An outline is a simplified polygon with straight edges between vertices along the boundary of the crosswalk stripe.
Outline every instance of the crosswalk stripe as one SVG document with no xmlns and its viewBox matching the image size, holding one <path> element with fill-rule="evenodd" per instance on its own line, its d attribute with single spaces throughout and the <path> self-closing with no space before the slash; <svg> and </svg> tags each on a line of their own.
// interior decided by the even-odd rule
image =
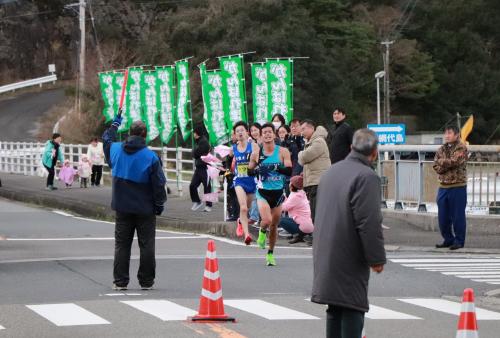
<svg viewBox="0 0 500 338">
<path fill-rule="evenodd" d="M 120 301 L 138 310 L 156 317 L 164 321 L 175 321 L 186 320 L 187 318 L 196 314 L 196 311 L 169 301 L 165 300 L 139 300 L 135 301 Z"/>
<path fill-rule="evenodd" d="M 484 258 L 478 258 L 470 259 L 472 258 L 464 259 L 392 259 L 391 261 L 395 263 L 500 263 L 500 259 Z"/>
<path fill-rule="evenodd" d="M 500 278 L 500 274 L 498 275 L 484 275 L 480 274 L 474 275 L 466 275 L 458 274 L 453 276 L 466 279 L 478 279 L 495 278 Z"/>
<path fill-rule="evenodd" d="M 270 320 L 292 320 L 319 319 L 319 318 L 308 314 L 277 305 L 257 299 L 234 299 L 232 300 L 225 300 L 225 305 L 235 308 L 239 310 L 247 312 Z"/>
<path fill-rule="evenodd" d="M 0 330 L 6 329 L 4 327 L 0 325 Z"/>
<path fill-rule="evenodd" d="M 473 278 L 473 281 L 488 282 L 500 282 L 500 279 L 484 279 L 474 280 Z"/>
<path fill-rule="evenodd" d="M 442 268 L 414 268 L 417 270 L 423 270 L 435 272 L 438 271 L 499 271 L 500 273 L 500 267 L 444 267 Z"/>
<path fill-rule="evenodd" d="M 370 319 L 385 320 L 391 319 L 398 320 L 419 320 L 423 318 L 421 318 L 392 310 L 370 304 L 369 311 L 365 316 Z"/>
<path fill-rule="evenodd" d="M 414 298 L 416 299 L 397 299 L 400 301 L 410 304 L 454 315 L 459 315 L 461 310 L 461 305 L 462 304 L 442 299 Z M 500 320 L 500 313 L 491 311 L 486 309 L 476 308 L 476 314 L 478 320 Z"/>
<path fill-rule="evenodd" d="M 420 268 L 424 268 L 443 267 L 500 267 L 500 263 L 449 263 L 451 264 L 445 263 L 442 263 L 438 264 L 403 264 L 401 265 L 407 267 Z"/>
<path fill-rule="evenodd" d="M 64 303 L 62 304 L 54 304 L 32 305 L 27 305 L 28 308 L 51 322 L 57 326 L 66 326 L 89 325 L 111 324 L 110 322 L 75 304 L 71 303 Z"/>
<path fill-rule="evenodd" d="M 500 274 L 500 271 L 488 271 L 482 270 L 484 271 L 479 270 L 481 271 L 442 271 L 441 273 L 445 275 L 496 275 Z"/>
</svg>

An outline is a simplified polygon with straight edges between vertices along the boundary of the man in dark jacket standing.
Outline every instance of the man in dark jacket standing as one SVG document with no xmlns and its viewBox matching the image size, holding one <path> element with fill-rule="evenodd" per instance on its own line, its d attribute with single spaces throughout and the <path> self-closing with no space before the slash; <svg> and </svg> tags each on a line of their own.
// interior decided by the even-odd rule
<svg viewBox="0 0 500 338">
<path fill-rule="evenodd" d="M 156 216 L 162 214 L 167 197 L 165 189 L 166 179 L 163 172 L 161 161 L 157 154 L 147 148 L 145 141 L 147 132 L 146 125 L 140 121 L 134 122 L 130 128 L 130 135 L 125 142 L 115 142 L 118 129 L 122 120 L 121 116 L 116 116 L 111 126 L 103 135 L 104 151 L 107 163 L 112 170 L 112 209 L 116 211 L 115 240 L 114 268 L 113 272 L 114 280 L 113 289 L 118 290 L 126 290 L 129 282 L 129 268 L 132 242 L 136 229 L 140 251 L 140 264 L 137 276 L 142 289 L 148 290 L 153 288 L 155 276 L 155 250 Z"/>
<path fill-rule="evenodd" d="M 291 136 L 289 138 L 289 150 L 291 155 L 292 165 L 292 177 L 302 174 L 303 168 L 299 163 L 298 160 L 298 153 L 304 150 L 305 142 L 304 138 L 301 133 L 301 120 L 296 118 L 290 121 Z"/>
<path fill-rule="evenodd" d="M 191 210 L 195 211 L 201 208 L 203 205 L 198 193 L 198 187 L 203 184 L 205 194 L 210 193 L 211 191 L 211 186 L 207 172 L 207 165 L 201 158 L 201 156 L 205 156 L 209 154 L 210 150 L 210 146 L 205 134 L 205 128 L 201 126 L 195 127 L 193 133 L 195 141 L 195 145 L 192 152 L 193 159 L 195 160 L 195 170 L 190 185 L 190 196 L 193 203 Z M 209 212 L 211 211 L 212 203 L 207 201 L 204 211 Z"/>
<path fill-rule="evenodd" d="M 346 115 L 344 108 L 336 108 L 333 114 L 334 125 L 330 128 L 327 139 L 327 143 L 329 147 L 331 164 L 333 164 L 345 159 L 351 150 L 351 145 L 354 131 L 352 127 L 346 122 L 345 123 Z"/>
<path fill-rule="evenodd" d="M 327 337 L 344 338 L 361 337 L 364 321 L 364 313 L 369 310 L 368 295 L 368 283 L 371 269 L 378 273 L 382 272 L 386 259 L 382 229 L 382 216 L 380 208 L 380 183 L 379 178 L 369 165 L 376 160 L 378 154 L 376 134 L 367 129 L 361 129 L 354 134 L 352 151 L 346 159 L 333 166 L 323 174 L 318 189 L 314 236 L 315 238 L 313 253 L 314 277 L 311 301 L 327 305 Z"/>
</svg>

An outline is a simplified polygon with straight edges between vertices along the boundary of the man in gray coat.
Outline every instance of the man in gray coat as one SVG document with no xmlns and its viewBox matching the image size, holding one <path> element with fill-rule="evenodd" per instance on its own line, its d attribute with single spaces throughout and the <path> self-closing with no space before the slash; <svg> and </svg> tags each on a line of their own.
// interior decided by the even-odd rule
<svg viewBox="0 0 500 338">
<path fill-rule="evenodd" d="M 364 314 L 369 310 L 368 295 L 368 283 L 371 269 L 378 273 L 382 272 L 386 259 L 382 229 L 380 179 L 370 166 L 378 157 L 377 136 L 369 129 L 360 129 L 354 134 L 351 152 L 346 159 L 335 164 L 323 174 L 318 188 L 313 250 L 314 272 L 313 288 L 311 300 L 316 303 L 328 305 L 326 331 L 327 337 L 344 338 L 361 337 L 364 321 Z"/>
</svg>

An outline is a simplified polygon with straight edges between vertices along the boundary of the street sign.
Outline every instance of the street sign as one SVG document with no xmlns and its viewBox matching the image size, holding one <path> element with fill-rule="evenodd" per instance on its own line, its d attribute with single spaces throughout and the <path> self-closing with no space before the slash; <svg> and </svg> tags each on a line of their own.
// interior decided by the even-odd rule
<svg viewBox="0 0 500 338">
<path fill-rule="evenodd" d="M 380 145 L 387 144 L 404 144 L 406 141 L 406 128 L 405 124 L 370 124 L 366 127 L 373 131 L 377 134 Z"/>
</svg>

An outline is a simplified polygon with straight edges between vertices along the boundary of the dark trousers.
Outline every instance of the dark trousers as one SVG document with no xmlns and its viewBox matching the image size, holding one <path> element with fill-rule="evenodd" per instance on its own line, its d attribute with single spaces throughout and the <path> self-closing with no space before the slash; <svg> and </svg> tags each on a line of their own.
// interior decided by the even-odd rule
<svg viewBox="0 0 500 338">
<path fill-rule="evenodd" d="M 95 185 L 99 187 L 102 176 L 103 165 L 92 165 L 91 184 L 91 185 Z"/>
<path fill-rule="evenodd" d="M 49 186 L 53 186 L 54 184 L 55 171 L 55 167 L 54 166 L 50 167 L 48 167 L 44 165 L 44 166 L 48 172 L 48 175 L 46 185 Z"/>
<path fill-rule="evenodd" d="M 315 218 L 316 197 L 317 193 L 317 185 L 312 186 L 304 187 L 304 191 L 306 192 L 307 197 L 309 201 L 312 221 L 314 222 Z"/>
<path fill-rule="evenodd" d="M 119 286 L 127 286 L 129 282 L 129 267 L 130 263 L 131 247 L 135 231 L 137 230 L 137 234 L 140 251 L 140 263 L 137 277 L 141 286 L 149 287 L 153 285 L 155 277 L 155 237 L 156 219 L 155 215 L 141 215 L 116 212 L 115 237 L 114 270 L 113 269 L 114 283 Z"/>
<path fill-rule="evenodd" d="M 326 338 L 361 338 L 364 325 L 364 312 L 337 306 L 329 305 L 327 310 L 326 329 Z"/>
<path fill-rule="evenodd" d="M 285 230 L 289 233 L 293 235 L 301 232 L 298 224 L 290 217 L 281 217 L 280 221 L 279 226 Z"/>
<path fill-rule="evenodd" d="M 240 213 L 239 203 L 237 197 L 234 187 L 232 187 L 227 189 L 227 201 L 228 199 L 227 208 L 227 212 L 228 216 L 230 219 L 234 219 L 239 217 Z"/>
<path fill-rule="evenodd" d="M 190 185 L 190 196 L 193 203 L 202 203 L 197 190 L 202 183 L 204 188 L 204 193 L 206 194 L 211 192 L 211 184 L 208 178 L 207 172 L 206 168 L 199 168 L 197 167 L 193 175 Z M 206 206 L 212 206 L 212 202 L 206 202 Z"/>
<path fill-rule="evenodd" d="M 465 242 L 466 230 L 466 219 L 465 210 L 467 202 L 467 187 L 458 187 L 456 188 L 439 188 L 437 196 L 438 214 L 439 225 L 441 234 L 444 240 L 444 244 L 450 245 L 457 244 L 463 246 Z"/>
</svg>

